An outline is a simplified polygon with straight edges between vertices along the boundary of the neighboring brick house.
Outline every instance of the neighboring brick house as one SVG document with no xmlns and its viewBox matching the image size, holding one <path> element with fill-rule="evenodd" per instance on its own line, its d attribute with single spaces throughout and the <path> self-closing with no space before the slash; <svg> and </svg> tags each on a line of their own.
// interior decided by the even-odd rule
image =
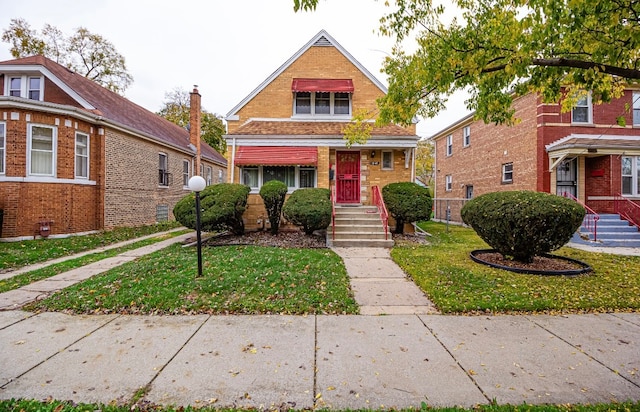
<svg viewBox="0 0 640 412">
<path fill-rule="evenodd" d="M 16 239 L 32 237 L 43 229 L 43 234 L 60 235 L 88 232 L 122 226 L 136 226 L 171 219 L 174 204 L 189 192 L 186 182 L 199 169 L 210 184 L 226 180 L 226 159 L 203 142 L 198 157 L 199 133 L 194 127 L 191 133 L 88 79 L 42 56 L 33 56 L 0 63 L 0 205 L 3 215 L 0 237 Z M 195 89 L 192 98 L 199 109 L 200 96 Z"/>
<path fill-rule="evenodd" d="M 372 205 L 372 186 L 382 187 L 391 182 L 414 181 L 414 156 L 418 138 L 415 134 L 415 125 L 405 128 L 395 125 L 374 128 L 366 144 L 346 147 L 343 130 L 360 109 L 376 111 L 376 99 L 386 94 L 386 87 L 328 34 L 323 29 L 227 114 L 228 133 L 226 137 L 228 146 L 229 182 L 248 184 L 252 188 L 244 223 L 249 230 L 263 228 L 266 214 L 259 190 L 263 183 L 275 179 L 288 183 L 290 193 L 298 188 L 314 187 L 325 188 L 336 187 L 337 204 Z"/>
<path fill-rule="evenodd" d="M 529 94 L 515 99 L 513 105 L 518 123 L 513 126 L 499 126 L 478 121 L 470 114 L 431 137 L 435 144 L 435 213 L 437 219 L 445 219 L 448 207 L 451 220 L 460 221 L 459 210 L 466 199 L 489 192 L 508 190 L 529 190 L 559 194 L 570 193 L 598 213 L 614 213 L 614 197 L 619 194 L 640 204 L 640 92 L 627 89 L 622 97 L 606 104 L 593 105 L 590 96 L 583 97 L 574 109 L 563 114 L 560 103 L 546 104 L 535 94 Z M 616 119 L 623 115 L 627 125 L 619 126 Z"/>
</svg>

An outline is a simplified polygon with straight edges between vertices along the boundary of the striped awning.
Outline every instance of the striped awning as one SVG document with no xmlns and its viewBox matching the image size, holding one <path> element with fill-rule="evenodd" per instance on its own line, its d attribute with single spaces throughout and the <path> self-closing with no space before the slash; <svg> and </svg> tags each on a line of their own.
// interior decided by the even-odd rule
<svg viewBox="0 0 640 412">
<path fill-rule="evenodd" d="M 353 83 L 351 79 L 321 79 L 299 78 L 294 78 L 292 84 L 292 91 L 297 92 L 333 92 L 354 93 L 354 88 Z"/>
<path fill-rule="evenodd" d="M 317 147 L 302 147 L 288 146 L 284 147 L 280 146 L 276 147 L 270 146 L 239 146 L 235 154 L 235 166 L 241 166 L 258 165 L 281 166 L 299 165 L 302 166 L 317 166 L 318 158 Z"/>
</svg>

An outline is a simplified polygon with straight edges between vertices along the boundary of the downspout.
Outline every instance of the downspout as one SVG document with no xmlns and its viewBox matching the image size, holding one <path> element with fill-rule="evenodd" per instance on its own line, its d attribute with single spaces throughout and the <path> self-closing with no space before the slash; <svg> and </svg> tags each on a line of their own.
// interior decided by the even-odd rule
<svg viewBox="0 0 640 412">
<path fill-rule="evenodd" d="M 411 178 L 411 182 L 414 182 L 415 184 L 416 178 L 416 148 L 412 148 L 412 165 Z"/>
</svg>

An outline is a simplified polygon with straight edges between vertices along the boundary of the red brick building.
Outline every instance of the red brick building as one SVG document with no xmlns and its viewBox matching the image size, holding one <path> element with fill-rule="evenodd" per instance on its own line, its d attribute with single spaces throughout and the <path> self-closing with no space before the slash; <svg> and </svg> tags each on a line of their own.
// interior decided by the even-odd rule
<svg viewBox="0 0 640 412">
<path fill-rule="evenodd" d="M 200 173 L 210 184 L 224 181 L 226 177 L 226 159 L 203 142 L 198 154 L 199 136 L 195 128 L 190 132 L 42 56 L 34 56 L 0 63 L 0 208 L 2 215 L 0 237 L 12 239 L 31 237 L 41 232 L 45 235 L 60 235 L 88 232 L 120 226 L 134 226 L 172 219 L 172 209 L 176 202 L 190 191 L 187 187 L 188 177 Z M 200 96 L 195 89 L 192 95 L 199 111 Z"/>
<path fill-rule="evenodd" d="M 561 103 L 546 104 L 534 93 L 515 99 L 513 105 L 518 123 L 513 126 L 499 126 L 474 120 L 472 114 L 433 135 L 435 146 L 435 211 L 437 219 L 445 219 L 448 208 L 452 220 L 459 220 L 459 209 L 466 199 L 489 192 L 507 190 L 530 190 L 561 194 L 570 193 L 598 213 L 614 213 L 614 198 L 618 195 L 640 204 L 640 91 L 626 90 L 622 97 L 606 104 L 593 104 L 590 96 L 583 97 L 572 111 L 561 112 Z M 617 120 L 621 115 L 627 124 L 620 127 Z"/>
</svg>

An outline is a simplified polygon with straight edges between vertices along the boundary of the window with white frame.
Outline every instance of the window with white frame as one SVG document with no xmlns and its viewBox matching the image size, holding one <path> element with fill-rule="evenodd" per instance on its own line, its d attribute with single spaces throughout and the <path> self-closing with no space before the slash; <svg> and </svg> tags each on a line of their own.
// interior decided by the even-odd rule
<svg viewBox="0 0 640 412">
<path fill-rule="evenodd" d="M 502 183 L 512 183 L 513 181 L 513 163 L 506 163 L 502 165 Z"/>
<path fill-rule="evenodd" d="M 452 191 L 452 176 L 450 175 L 446 175 L 445 178 L 445 190 L 448 191 Z"/>
<path fill-rule="evenodd" d="M 221 183 L 223 182 L 223 172 L 220 168 L 218 171 L 218 182 Z"/>
<path fill-rule="evenodd" d="M 206 169 L 206 183 L 207 185 L 211 185 L 212 183 L 212 168 L 211 166 L 207 166 Z"/>
<path fill-rule="evenodd" d="M 189 183 L 190 173 L 190 161 L 186 159 L 183 159 L 183 174 L 182 172 L 183 178 L 183 187 L 188 187 Z"/>
<path fill-rule="evenodd" d="M 0 174 L 5 174 L 6 154 L 6 136 L 5 127 L 6 129 L 5 123 L 0 123 Z"/>
<path fill-rule="evenodd" d="M 470 126 L 465 126 L 463 129 L 463 145 L 464 147 L 468 147 L 470 144 Z"/>
<path fill-rule="evenodd" d="M 392 170 L 393 168 L 393 152 L 391 151 L 382 151 L 381 155 L 382 159 L 382 163 L 381 168 L 383 170 Z"/>
<path fill-rule="evenodd" d="M 286 184 L 290 192 L 298 188 L 316 187 L 317 183 L 317 168 L 310 166 L 246 166 L 241 168 L 241 183 L 250 187 L 253 192 L 258 191 L 262 185 L 272 180 L 277 180 Z"/>
<path fill-rule="evenodd" d="M 158 184 L 161 186 L 169 186 L 169 179 L 168 158 L 165 153 L 159 153 L 159 160 L 158 173 L 159 171 Z"/>
<path fill-rule="evenodd" d="M 591 95 L 590 93 L 583 96 L 578 99 L 575 106 L 572 110 L 572 123 L 577 123 L 592 124 L 592 108 Z"/>
<path fill-rule="evenodd" d="M 294 92 L 294 115 L 321 116 L 349 116 L 351 113 L 351 94 L 340 92 Z"/>
<path fill-rule="evenodd" d="M 446 154 L 447 156 L 451 156 L 452 155 L 453 147 L 453 137 L 452 135 L 448 135 L 446 139 Z"/>
<path fill-rule="evenodd" d="M 22 76 L 8 76 L 5 85 L 6 95 L 16 97 L 21 97 L 36 100 L 42 100 L 44 82 L 42 76 L 28 76 L 24 75 Z"/>
<path fill-rule="evenodd" d="M 640 126 L 640 91 L 634 91 L 632 96 L 633 102 L 632 100 L 633 114 L 633 125 L 636 126 Z"/>
<path fill-rule="evenodd" d="M 29 175 L 38 176 L 55 176 L 56 166 L 56 128 L 51 126 L 29 124 L 29 135 L 28 149 L 29 155 Z"/>
<path fill-rule="evenodd" d="M 640 196 L 640 156 L 624 156 L 622 159 L 622 195 Z"/>
<path fill-rule="evenodd" d="M 81 132 L 76 132 L 75 139 L 75 178 L 88 179 L 89 177 L 89 135 Z"/>
</svg>

